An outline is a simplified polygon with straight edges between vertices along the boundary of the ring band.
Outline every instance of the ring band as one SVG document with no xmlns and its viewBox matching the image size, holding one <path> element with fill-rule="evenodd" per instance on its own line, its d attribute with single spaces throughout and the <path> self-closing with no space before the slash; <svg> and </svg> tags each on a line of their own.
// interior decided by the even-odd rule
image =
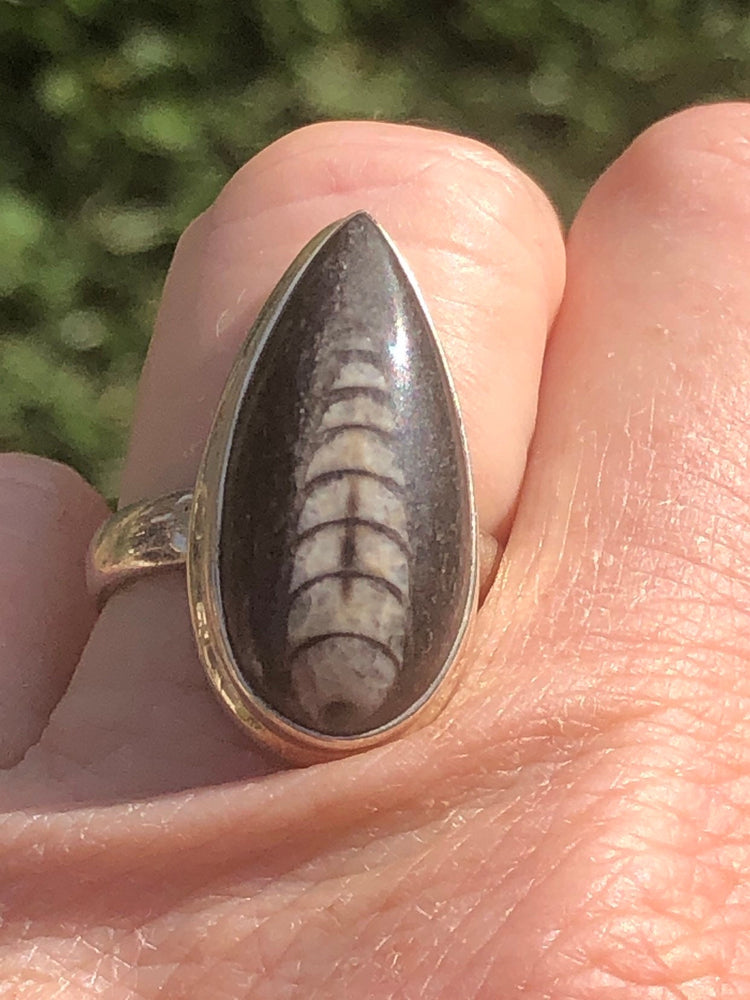
<svg viewBox="0 0 750 1000">
<path fill-rule="evenodd" d="M 329 760 L 385 743 L 436 717 L 456 688 L 459 656 L 477 602 L 476 514 L 463 423 L 447 365 L 413 277 L 381 227 L 362 211 L 331 226 L 314 238 L 289 268 L 252 327 L 228 378 L 192 489 L 125 506 L 100 527 L 89 550 L 88 580 L 100 602 L 129 580 L 186 563 L 189 604 L 197 650 L 212 688 L 229 713 L 256 741 L 298 765 Z"/>
<path fill-rule="evenodd" d="M 119 587 L 156 571 L 185 565 L 193 493 L 182 489 L 152 500 L 139 501 L 118 510 L 97 531 L 90 546 L 87 570 L 88 588 L 100 605 Z"/>
</svg>

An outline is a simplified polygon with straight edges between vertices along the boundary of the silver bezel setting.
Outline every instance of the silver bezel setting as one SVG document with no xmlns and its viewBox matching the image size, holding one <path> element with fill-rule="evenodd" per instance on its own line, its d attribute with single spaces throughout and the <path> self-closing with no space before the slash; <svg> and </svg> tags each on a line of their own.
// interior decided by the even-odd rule
<svg viewBox="0 0 750 1000">
<path fill-rule="evenodd" d="M 227 633 L 222 604 L 219 571 L 220 528 L 227 464 L 239 407 L 267 339 L 285 305 L 314 256 L 348 219 L 344 219 L 320 233 L 306 246 L 287 271 L 258 316 L 229 374 L 198 469 L 191 512 L 187 557 L 187 576 L 190 611 L 199 655 L 212 688 L 233 719 L 255 739 L 293 763 L 308 764 L 333 759 L 386 743 L 435 718 L 453 693 L 458 680 L 460 652 L 466 642 L 477 599 L 477 535 L 476 516 L 465 431 L 458 400 L 442 348 L 429 318 L 429 313 L 408 266 L 386 234 L 380 230 L 398 258 L 418 296 L 447 375 L 449 389 L 458 418 L 471 508 L 471 547 L 470 584 L 462 618 L 451 650 L 433 683 L 411 707 L 386 725 L 357 736 L 330 736 L 305 728 L 281 715 L 256 694 L 237 666 Z"/>
</svg>

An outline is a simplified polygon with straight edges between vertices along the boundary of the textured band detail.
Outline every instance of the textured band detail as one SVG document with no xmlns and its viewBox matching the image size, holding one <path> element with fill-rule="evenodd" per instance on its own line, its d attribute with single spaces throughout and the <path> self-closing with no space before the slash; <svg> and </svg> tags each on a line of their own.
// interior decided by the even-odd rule
<svg viewBox="0 0 750 1000">
<path fill-rule="evenodd" d="M 154 499 L 140 501 L 122 508 L 106 520 L 97 531 L 89 548 L 87 564 L 87 579 L 89 590 L 101 604 L 115 589 L 137 578 L 157 571 L 182 566 L 186 560 L 190 517 L 193 495 L 191 491 L 180 490 Z"/>
</svg>

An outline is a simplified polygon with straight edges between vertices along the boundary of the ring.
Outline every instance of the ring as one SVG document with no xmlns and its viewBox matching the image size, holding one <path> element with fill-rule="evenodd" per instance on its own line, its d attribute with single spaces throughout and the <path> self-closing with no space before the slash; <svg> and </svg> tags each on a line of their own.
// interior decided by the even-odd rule
<svg viewBox="0 0 750 1000">
<path fill-rule="evenodd" d="M 89 586 L 100 602 L 142 575 L 186 564 L 188 600 L 197 651 L 213 690 L 230 714 L 257 742 L 295 764 L 318 763 L 381 745 L 435 718 L 457 687 L 459 658 L 477 602 L 477 528 L 470 466 L 460 409 L 446 362 L 414 278 L 383 229 L 366 213 L 358 212 L 320 232 L 290 266 L 254 323 L 228 377 L 202 457 L 194 488 L 123 507 L 103 524 L 91 543 L 88 566 Z"/>
</svg>

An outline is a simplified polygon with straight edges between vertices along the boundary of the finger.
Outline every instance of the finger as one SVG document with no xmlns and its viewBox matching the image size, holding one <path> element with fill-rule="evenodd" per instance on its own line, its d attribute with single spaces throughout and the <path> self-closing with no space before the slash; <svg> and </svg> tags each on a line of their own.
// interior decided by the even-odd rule
<svg viewBox="0 0 750 1000">
<path fill-rule="evenodd" d="M 95 608 L 85 588 L 84 557 L 89 538 L 107 512 L 104 500 L 69 467 L 29 455 L 0 454 L 0 768 L 14 764 L 39 737 L 55 704 L 61 697 L 95 620 Z"/>
<path fill-rule="evenodd" d="M 522 847 L 503 865 L 525 889 L 517 902 L 503 899 L 503 912 L 525 917 L 525 941 L 540 941 L 525 989 L 535 993 L 651 995 L 711 990 L 714 982 L 743 993 L 746 977 L 734 943 L 747 932 L 747 883 L 750 870 L 748 815 L 750 656 L 750 454 L 750 198 L 747 191 L 750 105 L 695 108 L 650 128 L 611 168 L 588 197 L 569 235 L 567 292 L 546 358 L 537 431 L 501 580 L 484 620 L 510 623 L 482 677 L 476 673 L 448 749 L 472 758 L 478 774 L 520 773 L 546 790 L 546 805 L 530 816 L 538 845 L 530 851 L 507 808 L 500 823 Z"/>
<path fill-rule="evenodd" d="M 485 531 L 497 533 L 514 504 L 535 419 L 537 385 L 547 329 L 562 293 L 564 265 L 558 222 L 548 202 L 528 178 L 489 148 L 465 139 L 416 128 L 369 123 L 337 123 L 302 129 L 268 148 L 238 173 L 212 208 L 187 231 L 173 266 L 142 382 L 121 500 L 129 500 L 190 485 L 228 370 L 252 320 L 296 252 L 322 227 L 364 205 L 384 225 L 410 264 L 425 295 L 454 372 L 470 440 L 480 520 Z M 154 417 L 161 433 L 154 435 Z"/>
<path fill-rule="evenodd" d="M 481 522 L 487 531 L 501 531 L 514 506 L 534 420 L 540 366 L 549 322 L 556 310 L 563 279 L 563 260 L 557 218 L 535 186 L 499 155 L 474 142 L 439 133 L 389 125 L 356 123 L 318 126 L 293 134 L 259 155 L 232 180 L 213 208 L 191 227 L 181 241 L 173 263 L 141 387 L 122 500 L 190 485 L 224 379 L 248 326 L 279 276 L 306 240 L 330 222 L 364 207 L 386 227 L 411 265 L 422 288 L 452 366 L 467 425 Z M 249 767 L 246 746 L 240 739 L 238 764 L 229 763 L 226 720 L 211 703 L 188 643 L 183 586 L 167 587 L 153 578 L 115 596 L 109 603 L 61 714 L 56 715 L 55 739 L 63 740 L 70 713 L 100 711 L 108 694 L 110 738 L 138 742 L 139 751 L 181 770 L 180 781 L 205 780 L 208 773 Z M 127 666 L 106 651 L 109 643 L 120 646 L 127 631 L 138 633 L 139 657 L 130 654 Z M 199 728 L 177 693 L 191 688 L 206 719 Z M 186 738 L 205 766 L 200 776 L 184 762 Z M 158 728 L 153 726 L 155 691 L 164 697 Z M 139 632 L 139 621 L 153 622 L 154 634 Z M 137 775 L 141 785 L 154 773 L 152 768 Z M 181 714 L 192 719 L 188 738 Z"/>
<path fill-rule="evenodd" d="M 711 684 L 716 712 L 727 707 L 720 690 L 733 699 L 750 695 L 746 665 L 750 631 L 748 419 L 750 412 L 750 288 L 750 205 L 747 192 L 748 104 L 693 108 L 646 131 L 601 180 L 586 201 L 569 237 L 569 285 L 548 353 L 536 437 L 506 562 L 505 583 L 517 615 L 505 652 L 517 666 L 518 643 L 524 643 L 526 670 L 515 668 L 511 679 L 536 717 L 599 729 L 631 715 L 702 713 L 704 723 L 711 717 L 704 685 Z"/>
</svg>

